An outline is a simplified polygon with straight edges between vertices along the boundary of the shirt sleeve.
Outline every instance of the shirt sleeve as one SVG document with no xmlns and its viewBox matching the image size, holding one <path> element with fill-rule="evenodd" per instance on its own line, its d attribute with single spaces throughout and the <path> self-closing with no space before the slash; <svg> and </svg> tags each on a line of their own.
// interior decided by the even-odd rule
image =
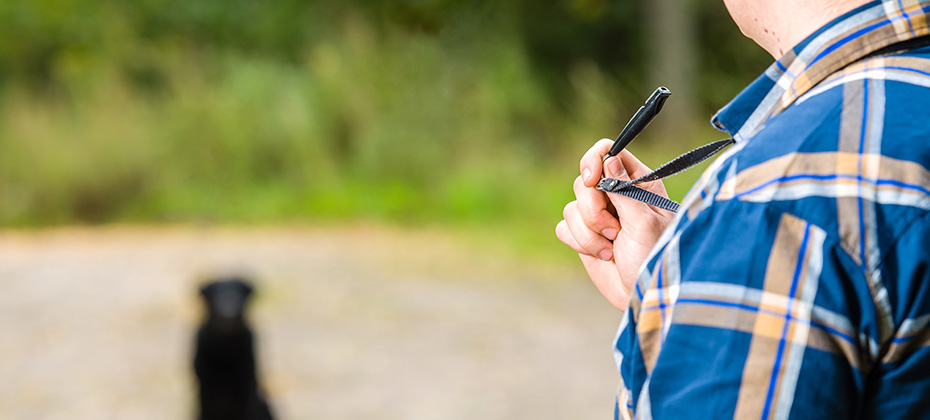
<svg viewBox="0 0 930 420">
<path fill-rule="evenodd" d="M 880 351 L 874 363 L 862 404 L 862 418 L 901 419 L 926 419 L 930 414 L 927 399 L 930 394 L 930 313 L 930 212 L 915 220 L 884 255 L 883 261 L 874 282 L 886 298 L 887 312 L 878 314 L 887 319 L 890 325 L 880 346 Z"/>
<path fill-rule="evenodd" d="M 871 286 L 864 271 L 823 228 L 770 205 L 756 206 L 735 203 L 707 208 L 692 225 L 701 229 L 683 229 L 643 269 L 616 341 L 617 359 L 622 379 L 615 412 L 617 418 L 662 419 L 693 418 L 854 418 L 881 337 Z"/>
</svg>

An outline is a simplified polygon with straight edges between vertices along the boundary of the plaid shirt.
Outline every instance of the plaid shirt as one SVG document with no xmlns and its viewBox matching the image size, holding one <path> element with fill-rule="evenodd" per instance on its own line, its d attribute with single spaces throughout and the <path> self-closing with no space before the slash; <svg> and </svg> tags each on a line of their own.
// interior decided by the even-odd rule
<svg viewBox="0 0 930 420">
<path fill-rule="evenodd" d="M 713 124 L 731 134 L 737 143 L 716 160 L 684 199 L 682 208 L 643 266 L 616 339 L 616 359 L 622 377 L 615 417 L 625 418 L 767 419 L 792 418 L 930 418 L 930 151 L 930 48 L 916 41 L 930 34 L 930 1 L 876 0 L 848 13 L 819 30 L 779 60 L 714 117 Z"/>
</svg>

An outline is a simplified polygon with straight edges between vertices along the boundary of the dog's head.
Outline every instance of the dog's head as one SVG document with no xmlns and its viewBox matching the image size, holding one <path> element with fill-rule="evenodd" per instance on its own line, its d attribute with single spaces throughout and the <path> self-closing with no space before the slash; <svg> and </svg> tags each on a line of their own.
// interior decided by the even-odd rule
<svg viewBox="0 0 930 420">
<path fill-rule="evenodd" d="M 226 329 L 244 325 L 244 312 L 248 299 L 253 292 L 253 288 L 249 281 L 241 277 L 222 278 L 205 284 L 200 288 L 200 293 L 206 304 L 209 320 Z"/>
</svg>

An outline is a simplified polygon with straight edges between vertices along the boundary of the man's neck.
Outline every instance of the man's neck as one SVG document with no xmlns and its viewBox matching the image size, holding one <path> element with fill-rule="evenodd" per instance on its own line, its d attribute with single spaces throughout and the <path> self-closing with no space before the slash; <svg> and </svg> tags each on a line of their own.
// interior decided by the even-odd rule
<svg viewBox="0 0 930 420">
<path fill-rule="evenodd" d="M 753 5 L 741 6 L 746 8 L 737 22 L 744 34 L 752 39 L 777 59 L 818 29 L 843 14 L 870 1 L 868 0 L 780 0 L 762 1 L 756 0 Z"/>
</svg>

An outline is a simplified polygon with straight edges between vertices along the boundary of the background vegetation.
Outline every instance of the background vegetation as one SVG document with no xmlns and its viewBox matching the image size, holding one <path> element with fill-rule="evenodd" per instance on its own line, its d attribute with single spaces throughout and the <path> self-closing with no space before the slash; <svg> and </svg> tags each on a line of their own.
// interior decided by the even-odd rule
<svg viewBox="0 0 930 420">
<path fill-rule="evenodd" d="M 655 167 L 692 146 L 721 137 L 705 121 L 763 69 L 771 58 L 739 33 L 719 0 L 649 1 L 560 0 L 553 2 L 436 0 L 268 1 L 221 0 L 32 0 L 0 3 L 0 226 L 15 227 L 109 223 L 319 223 L 363 220 L 411 225 L 441 225 L 482 232 L 495 231 L 522 244 L 554 244 L 551 231 L 571 193 L 579 156 L 598 138 L 614 136 L 657 84 L 667 84 L 675 93 L 669 110 L 630 149 Z M 679 200 L 700 170 L 668 181 L 671 195 Z"/>
</svg>

